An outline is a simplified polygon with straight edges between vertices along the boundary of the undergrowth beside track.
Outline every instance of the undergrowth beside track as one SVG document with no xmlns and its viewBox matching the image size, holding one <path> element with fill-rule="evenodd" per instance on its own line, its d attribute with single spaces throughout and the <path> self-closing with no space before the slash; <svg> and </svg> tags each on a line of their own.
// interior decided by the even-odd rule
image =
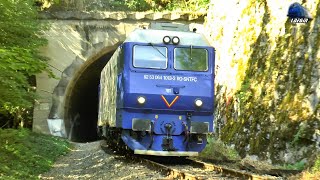
<svg viewBox="0 0 320 180">
<path fill-rule="evenodd" d="M 54 162 L 59 156 L 64 155 L 70 150 L 70 144 L 65 140 L 52 136 L 35 133 L 27 129 L 0 129 L 0 179 L 38 179 L 38 175 L 49 170 Z"/>
<path fill-rule="evenodd" d="M 221 140 L 217 139 L 212 136 L 209 136 L 208 139 L 208 143 L 204 150 L 200 153 L 200 157 L 205 158 L 211 159 L 224 161 L 226 160 L 237 161 L 241 160 L 241 159 L 238 153 L 235 149 L 228 146 L 224 144 Z"/>
<path fill-rule="evenodd" d="M 212 160 L 216 162 L 232 162 L 236 163 L 241 164 L 253 165 L 259 168 L 270 168 L 286 170 L 303 170 L 303 172 L 298 174 L 287 177 L 289 180 L 298 179 L 304 180 L 315 179 L 319 179 L 320 175 L 320 155 L 315 155 L 315 162 L 308 167 L 300 162 L 294 164 L 290 164 L 274 165 L 266 163 L 266 161 L 251 161 L 246 158 L 241 158 L 236 150 L 222 142 L 221 140 L 210 135 L 208 138 L 208 143 L 205 149 L 200 153 L 199 158 L 202 160 Z M 268 169 L 263 169 L 266 170 Z"/>
</svg>

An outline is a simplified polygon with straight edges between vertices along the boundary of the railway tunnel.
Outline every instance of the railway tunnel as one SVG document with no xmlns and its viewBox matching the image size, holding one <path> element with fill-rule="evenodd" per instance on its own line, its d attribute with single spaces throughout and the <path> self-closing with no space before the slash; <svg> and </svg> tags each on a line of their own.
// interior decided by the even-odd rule
<svg viewBox="0 0 320 180">
<path fill-rule="evenodd" d="M 151 22 L 162 23 L 168 23 L 183 24 L 187 25 L 191 28 L 203 29 L 203 25 L 205 14 L 194 16 L 193 14 L 165 13 L 144 13 L 140 12 L 129 14 L 121 12 L 107 12 L 95 14 L 79 13 L 68 12 L 67 14 L 63 13 L 43 13 L 41 17 L 44 21 L 50 21 L 50 29 L 45 32 L 44 36 L 48 41 L 48 45 L 41 49 L 41 53 L 50 59 L 49 63 L 52 67 L 55 76 L 60 78 L 48 78 L 47 72 L 36 75 L 37 87 L 37 93 L 39 93 L 39 97 L 33 111 L 33 131 L 56 136 L 66 137 L 73 141 L 82 142 L 92 141 L 98 139 L 96 131 L 98 100 L 98 87 L 100 72 L 118 46 L 130 32 L 139 27 L 147 27 Z"/>
<path fill-rule="evenodd" d="M 98 105 L 98 89 L 100 78 L 100 73 L 111 57 L 119 44 L 108 48 L 97 54 L 85 62 L 77 72 L 70 82 L 66 91 L 66 97 L 64 105 L 64 121 L 67 135 L 70 140 L 76 142 L 88 142 L 93 141 L 98 139 L 97 133 Z"/>
</svg>

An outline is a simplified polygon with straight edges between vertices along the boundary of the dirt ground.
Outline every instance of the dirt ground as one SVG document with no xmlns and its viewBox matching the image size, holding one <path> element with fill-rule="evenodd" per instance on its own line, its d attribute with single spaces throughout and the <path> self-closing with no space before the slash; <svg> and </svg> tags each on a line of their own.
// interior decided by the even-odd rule
<svg viewBox="0 0 320 180">
<path fill-rule="evenodd" d="M 117 155 L 110 151 L 110 152 L 102 150 L 100 146 L 101 141 L 95 141 L 97 142 L 83 143 L 74 143 L 74 149 L 67 155 L 62 157 L 56 161 L 52 169 L 48 172 L 39 176 L 40 179 L 107 179 L 119 179 L 123 180 L 128 179 L 165 179 L 165 177 L 158 172 L 149 169 L 142 164 L 138 163 L 126 158 L 125 156 Z"/>
</svg>

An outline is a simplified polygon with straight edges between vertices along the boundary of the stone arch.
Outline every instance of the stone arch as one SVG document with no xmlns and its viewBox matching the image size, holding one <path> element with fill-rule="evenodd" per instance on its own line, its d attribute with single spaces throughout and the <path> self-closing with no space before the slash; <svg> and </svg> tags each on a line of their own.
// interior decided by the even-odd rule
<svg viewBox="0 0 320 180">
<path fill-rule="evenodd" d="M 63 104 L 63 114 L 66 133 L 68 138 L 73 141 L 82 142 L 97 140 L 96 127 L 98 111 L 98 86 L 100 77 L 100 73 L 103 68 L 107 63 L 114 52 L 120 44 L 120 42 L 112 46 L 105 47 L 97 53 L 90 57 L 80 67 L 74 74 L 72 78 L 68 84 L 65 92 L 65 96 Z"/>
<path fill-rule="evenodd" d="M 199 32 L 203 32 L 203 21 L 206 14 L 199 15 L 195 16 L 188 13 L 154 13 L 144 12 L 146 13 L 136 12 L 131 13 L 123 12 L 111 12 L 95 13 L 62 11 L 60 12 L 42 12 L 40 19 L 50 22 L 50 29 L 44 33 L 44 37 L 48 40 L 48 45 L 41 49 L 41 53 L 50 59 L 49 63 L 53 73 L 58 78 L 48 78 L 48 73 L 41 73 L 36 76 L 38 98 L 33 111 L 33 131 L 43 133 L 50 134 L 55 136 L 68 137 L 70 130 L 70 102 L 74 96 L 75 88 L 79 82 L 83 81 L 84 76 L 80 74 L 86 74 L 87 70 L 94 66 L 94 62 L 109 53 L 109 48 L 118 42 L 124 41 L 127 35 L 131 33 L 135 28 L 148 26 L 150 22 L 170 22 L 189 25 L 189 29 L 196 27 Z"/>
</svg>

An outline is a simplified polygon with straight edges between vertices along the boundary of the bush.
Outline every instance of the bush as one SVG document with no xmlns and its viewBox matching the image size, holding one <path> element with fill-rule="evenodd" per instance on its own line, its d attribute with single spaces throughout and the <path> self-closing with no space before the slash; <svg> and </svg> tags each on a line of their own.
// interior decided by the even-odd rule
<svg viewBox="0 0 320 180">
<path fill-rule="evenodd" d="M 37 179 L 39 174 L 43 173 L 49 170 L 56 159 L 61 155 L 66 154 L 69 150 L 70 145 L 67 141 L 59 138 L 47 135 L 39 134 L 32 132 L 27 129 L 0 129 L 0 155 L 0 179 Z"/>
<path fill-rule="evenodd" d="M 239 160 L 241 159 L 239 155 L 235 149 L 230 147 L 226 145 L 220 140 L 210 136 L 208 138 L 208 143 L 205 149 L 200 153 L 200 157 L 205 158 L 217 160 Z"/>
</svg>

